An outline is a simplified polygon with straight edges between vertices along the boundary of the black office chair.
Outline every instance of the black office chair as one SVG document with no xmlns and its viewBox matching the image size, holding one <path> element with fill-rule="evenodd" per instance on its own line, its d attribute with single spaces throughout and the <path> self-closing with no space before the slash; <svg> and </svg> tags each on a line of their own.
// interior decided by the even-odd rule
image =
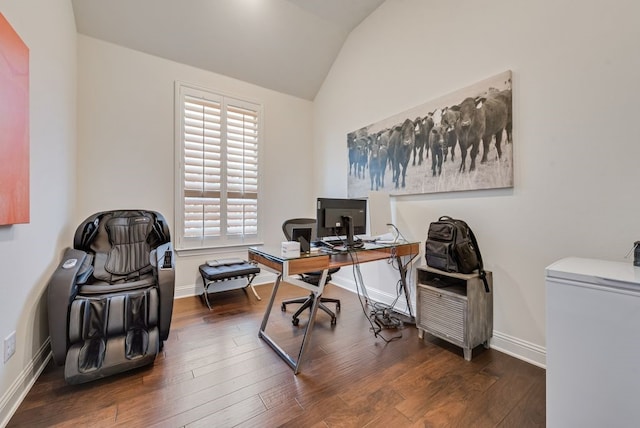
<svg viewBox="0 0 640 428">
<path fill-rule="evenodd" d="M 287 240 L 291 240 L 294 235 L 294 229 L 311 229 L 310 235 L 311 242 L 317 238 L 316 225 L 316 219 L 306 218 L 293 218 L 285 221 L 282 226 L 283 232 Z M 292 320 L 292 324 L 296 327 L 299 323 L 299 315 L 306 309 L 311 307 L 315 300 L 315 296 L 312 292 L 308 297 L 304 297 L 286 300 L 282 301 L 281 310 L 286 312 L 286 305 L 291 304 L 303 304 L 294 314 Z M 319 309 L 321 309 L 331 317 L 331 325 L 336 325 L 336 314 L 327 307 L 324 303 L 336 303 L 336 312 L 340 312 L 340 300 L 338 299 L 321 297 L 319 304 Z M 322 276 L 322 271 L 302 273 L 300 277 L 303 281 L 317 286 Z M 333 273 L 337 272 L 340 268 L 333 268 L 329 270 L 326 281 L 329 282 Z"/>
</svg>

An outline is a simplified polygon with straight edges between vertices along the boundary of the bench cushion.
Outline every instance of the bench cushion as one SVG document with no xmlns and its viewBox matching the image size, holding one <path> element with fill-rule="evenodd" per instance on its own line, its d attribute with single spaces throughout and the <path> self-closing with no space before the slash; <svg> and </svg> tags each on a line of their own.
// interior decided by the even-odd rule
<svg viewBox="0 0 640 428">
<path fill-rule="evenodd" d="M 203 278 L 209 281 L 218 281 L 247 276 L 260 273 L 260 268 L 253 264 L 248 262 L 246 262 L 239 264 L 223 265 L 217 266 L 210 266 L 207 264 L 203 264 L 199 266 L 199 270 Z"/>
</svg>

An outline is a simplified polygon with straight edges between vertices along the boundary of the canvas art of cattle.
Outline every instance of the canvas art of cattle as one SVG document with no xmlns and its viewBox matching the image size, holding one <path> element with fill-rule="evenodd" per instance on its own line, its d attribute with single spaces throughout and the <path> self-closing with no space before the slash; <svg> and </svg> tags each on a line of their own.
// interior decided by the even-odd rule
<svg viewBox="0 0 640 428">
<path fill-rule="evenodd" d="M 513 187 L 512 79 L 510 70 L 407 111 L 349 133 L 347 137 L 348 159 L 348 197 L 366 197 L 370 190 L 387 192 L 393 195 L 430 193 Z"/>
</svg>

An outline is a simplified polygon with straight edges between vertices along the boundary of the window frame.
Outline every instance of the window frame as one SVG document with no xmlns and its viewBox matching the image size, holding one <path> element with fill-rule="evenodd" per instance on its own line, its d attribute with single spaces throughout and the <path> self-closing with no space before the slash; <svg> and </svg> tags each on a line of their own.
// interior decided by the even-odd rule
<svg viewBox="0 0 640 428">
<path fill-rule="evenodd" d="M 262 103 L 252 100 L 245 99 L 200 86 L 176 80 L 174 90 L 174 119 L 175 135 L 174 139 L 175 155 L 175 194 L 174 247 L 179 252 L 198 252 L 205 253 L 216 252 L 215 249 L 224 250 L 233 247 L 246 247 L 262 244 L 262 193 L 263 180 L 261 176 L 263 162 L 264 144 L 263 129 L 264 111 Z M 195 96 L 202 95 L 206 100 L 221 103 L 221 128 L 220 147 L 221 153 L 225 153 L 227 146 L 226 121 L 227 107 L 230 104 L 237 107 L 247 108 L 256 112 L 257 118 L 257 197 L 256 224 L 257 230 L 256 234 L 227 235 L 222 229 L 219 237 L 205 237 L 193 238 L 185 236 L 185 219 L 186 215 L 185 200 L 185 128 L 184 97 L 187 95 Z M 226 217 L 226 187 L 227 183 L 226 170 L 226 160 L 221 161 L 221 204 L 220 211 L 221 217 Z"/>
</svg>

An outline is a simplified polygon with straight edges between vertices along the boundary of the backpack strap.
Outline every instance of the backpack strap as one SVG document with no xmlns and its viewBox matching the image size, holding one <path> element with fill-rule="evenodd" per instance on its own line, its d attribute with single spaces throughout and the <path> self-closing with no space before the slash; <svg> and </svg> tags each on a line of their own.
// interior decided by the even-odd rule
<svg viewBox="0 0 640 428">
<path fill-rule="evenodd" d="M 486 277 L 486 273 L 483 267 L 483 263 L 482 258 L 476 238 L 471 228 L 468 228 L 469 234 L 477 256 L 479 265 L 478 267 L 479 271 L 479 275 L 482 280 L 484 284 L 485 292 L 487 293 L 491 292 Z"/>
</svg>

